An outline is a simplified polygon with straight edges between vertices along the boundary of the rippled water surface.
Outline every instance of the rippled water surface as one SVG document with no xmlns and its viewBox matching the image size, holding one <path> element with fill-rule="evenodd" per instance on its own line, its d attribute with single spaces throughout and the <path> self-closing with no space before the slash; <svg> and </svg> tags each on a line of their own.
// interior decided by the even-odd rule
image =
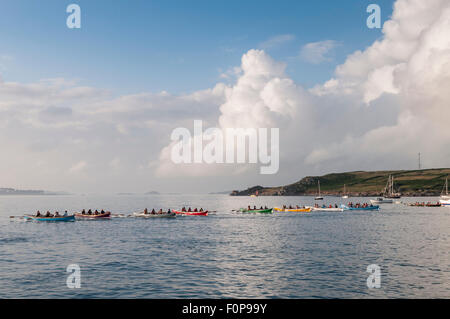
<svg viewBox="0 0 450 319">
<path fill-rule="evenodd" d="M 243 214 L 230 211 L 249 204 L 275 206 L 286 204 L 311 205 L 313 200 L 307 197 L 281 197 L 239 198 L 222 195 L 154 195 L 150 196 L 0 196 L 0 298 L 253 298 L 409 298 L 450 297 L 450 208 L 416 208 L 398 204 L 386 205 L 378 212 L 310 213 L 278 213 L 270 215 Z M 202 207 L 216 212 L 207 217 L 178 217 L 174 219 L 159 219 L 115 218 L 104 221 L 81 221 L 61 223 L 24 222 L 10 217 L 41 210 L 77 211 L 81 208 L 108 209 L 115 213 L 130 213 L 145 208 L 179 208 L 184 205 Z M 77 263 L 81 268 L 81 289 L 68 289 L 66 266 Z M 381 267 L 381 289 L 367 289 L 367 265 L 376 264 Z M 340 203 L 341 198 L 326 198 L 325 203 Z"/>
</svg>

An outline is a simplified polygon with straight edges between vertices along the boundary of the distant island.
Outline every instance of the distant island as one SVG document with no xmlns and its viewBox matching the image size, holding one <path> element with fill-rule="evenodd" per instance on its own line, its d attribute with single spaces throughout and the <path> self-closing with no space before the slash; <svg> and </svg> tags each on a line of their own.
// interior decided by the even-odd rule
<svg viewBox="0 0 450 319">
<path fill-rule="evenodd" d="M 321 176 L 308 176 L 295 183 L 286 186 L 270 187 L 255 186 L 242 191 L 236 190 L 230 193 L 231 196 L 249 196 L 253 195 L 262 196 L 313 196 L 318 194 L 318 183 L 320 180 L 321 191 L 321 195 L 328 196 L 340 196 L 344 195 L 344 184 L 346 187 L 346 195 L 355 197 L 374 196 L 381 196 L 388 180 L 389 175 L 393 176 L 396 191 L 407 197 L 428 196 L 440 196 L 446 177 L 450 175 L 450 168 L 444 168 L 440 169 L 408 170 L 384 171 L 360 171 L 340 173 L 334 173 Z"/>
<path fill-rule="evenodd" d="M 5 195 L 42 195 L 68 195 L 68 193 L 62 192 L 52 192 L 41 190 L 19 190 L 11 188 L 0 188 L 0 196 Z"/>
<path fill-rule="evenodd" d="M 131 193 L 127 192 L 117 193 L 117 195 L 122 196 L 126 196 L 143 195 L 160 195 L 160 193 L 156 191 L 148 191 L 150 192 L 142 193 Z"/>
</svg>

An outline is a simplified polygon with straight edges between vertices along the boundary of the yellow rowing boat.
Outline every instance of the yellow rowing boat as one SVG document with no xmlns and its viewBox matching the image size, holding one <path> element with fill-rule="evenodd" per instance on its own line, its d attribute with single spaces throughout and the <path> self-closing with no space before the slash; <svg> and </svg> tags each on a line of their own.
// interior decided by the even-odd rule
<svg viewBox="0 0 450 319">
<path fill-rule="evenodd" d="M 297 208 L 291 209 L 285 208 L 287 209 L 275 207 L 273 210 L 277 212 L 311 212 L 312 209 L 310 208 Z"/>
</svg>

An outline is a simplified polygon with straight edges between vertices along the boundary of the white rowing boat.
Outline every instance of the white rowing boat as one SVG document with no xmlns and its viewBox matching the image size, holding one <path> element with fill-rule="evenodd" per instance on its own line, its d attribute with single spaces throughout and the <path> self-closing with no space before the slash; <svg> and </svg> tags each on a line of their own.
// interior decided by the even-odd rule
<svg viewBox="0 0 450 319">
<path fill-rule="evenodd" d="M 157 214 L 159 213 L 153 214 L 149 213 L 145 214 L 144 212 L 136 212 L 131 216 L 142 218 L 174 218 L 176 217 L 176 213 L 173 212 L 169 213 L 165 212 L 162 214 Z"/>
<path fill-rule="evenodd" d="M 310 209 L 314 212 L 343 212 L 344 210 L 343 208 L 327 207 L 306 207 L 308 208 L 312 208 Z"/>
</svg>

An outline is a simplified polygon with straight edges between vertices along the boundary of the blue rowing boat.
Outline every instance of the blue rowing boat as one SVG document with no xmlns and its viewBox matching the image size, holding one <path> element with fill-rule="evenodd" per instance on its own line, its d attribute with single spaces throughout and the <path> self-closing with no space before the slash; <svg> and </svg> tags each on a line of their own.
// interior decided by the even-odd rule
<svg viewBox="0 0 450 319">
<path fill-rule="evenodd" d="M 345 210 L 349 210 L 366 211 L 370 211 L 379 210 L 380 205 L 376 205 L 364 207 L 349 207 L 345 205 L 341 205 L 341 209 L 342 208 Z"/>
<path fill-rule="evenodd" d="M 30 215 L 27 215 L 23 217 L 27 220 L 39 221 L 52 222 L 59 222 L 74 221 L 75 219 L 75 215 L 66 216 L 54 217 L 41 217 L 43 216 L 38 217 Z"/>
</svg>

